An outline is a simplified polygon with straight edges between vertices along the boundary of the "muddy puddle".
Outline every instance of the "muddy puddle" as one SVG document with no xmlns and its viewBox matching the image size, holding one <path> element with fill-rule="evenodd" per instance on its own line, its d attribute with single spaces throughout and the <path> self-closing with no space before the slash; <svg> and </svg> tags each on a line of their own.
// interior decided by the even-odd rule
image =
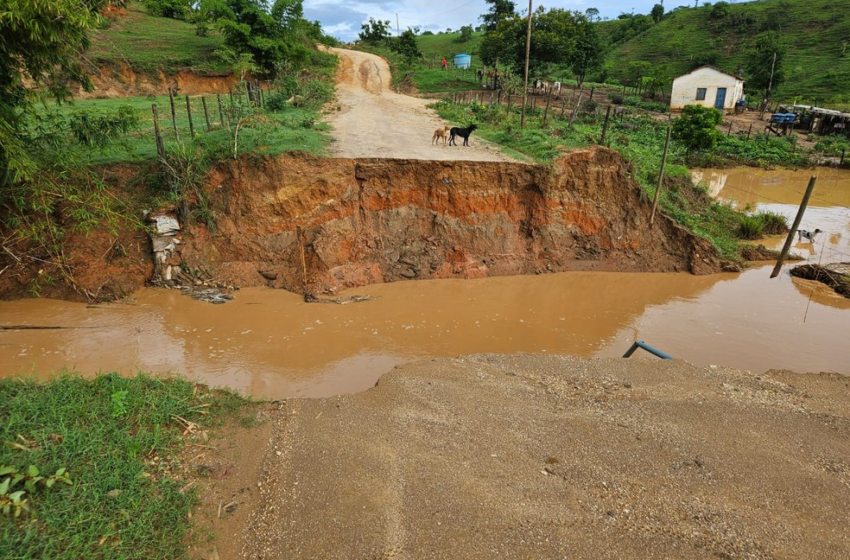
<svg viewBox="0 0 850 560">
<path fill-rule="evenodd" d="M 701 365 L 727 365 L 758 372 L 773 368 L 801 371 L 833 371 L 850 374 L 850 345 L 846 344 L 850 320 L 850 302 L 818 284 L 791 278 L 786 272 L 770 281 L 771 263 L 741 273 L 697 277 L 688 274 L 566 273 L 525 277 L 404 282 L 360 288 L 341 295 L 369 295 L 368 301 L 343 305 L 323 303 L 305 304 L 299 295 L 261 288 L 241 290 L 230 304 L 214 305 L 193 300 L 171 290 L 145 289 L 126 302 L 93 306 L 48 300 L 0 301 L 0 326 L 25 325 L 66 327 L 47 330 L 0 330 L 0 376 L 47 376 L 63 367 L 88 374 L 100 371 L 177 373 L 217 386 L 228 386 L 258 397 L 324 396 L 367 389 L 396 364 L 419 358 L 483 352 L 543 352 L 588 357 L 621 355 L 635 339 L 641 339 L 674 356 Z M 850 261 L 850 173 L 820 169 L 820 178 L 802 228 L 824 230 L 814 244 L 795 243 L 794 250 L 812 262 Z M 699 172 L 718 197 L 793 216 L 811 172 L 767 172 L 745 169 Z M 767 239 L 766 245 L 779 248 L 784 238 Z M 638 359 L 656 359 L 643 353 Z"/>
</svg>

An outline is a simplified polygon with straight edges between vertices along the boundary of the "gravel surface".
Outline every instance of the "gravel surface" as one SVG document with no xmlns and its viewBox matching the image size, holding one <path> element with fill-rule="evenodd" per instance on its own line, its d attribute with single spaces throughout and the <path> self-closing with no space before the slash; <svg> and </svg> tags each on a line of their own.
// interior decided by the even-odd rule
<svg viewBox="0 0 850 560">
<path fill-rule="evenodd" d="M 589 360 L 545 355 L 479 356 L 427 360 L 399 367 L 365 393 L 318 400 L 290 400 L 279 404 L 257 484 L 258 497 L 244 533 L 242 559 L 278 559 L 613 558 L 845 559 L 850 557 L 850 534 L 846 526 L 850 497 L 850 379 L 833 374 L 752 373 L 723 368 L 700 368 L 681 361 L 605 359 Z"/>
<path fill-rule="evenodd" d="M 332 136 L 336 139 L 330 150 L 334 156 L 350 158 L 369 158 L 374 157 L 399 159 L 502 161 L 516 161 L 501 153 L 497 146 L 488 143 L 473 133 L 470 139 L 470 146 L 462 146 L 462 139 L 458 140 L 458 146 L 433 145 L 431 141 L 434 131 L 445 126 L 465 126 L 469 123 L 446 123 L 426 106 L 434 101 L 395 93 L 391 90 L 391 75 L 387 61 L 375 55 L 343 49 L 329 49 L 340 57 L 337 85 L 339 111 L 333 112 L 325 119 L 333 126 Z"/>
</svg>

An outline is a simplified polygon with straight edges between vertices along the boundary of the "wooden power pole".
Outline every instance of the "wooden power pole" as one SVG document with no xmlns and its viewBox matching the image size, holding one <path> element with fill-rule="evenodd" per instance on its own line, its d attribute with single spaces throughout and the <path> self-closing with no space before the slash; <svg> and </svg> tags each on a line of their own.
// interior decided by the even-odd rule
<svg viewBox="0 0 850 560">
<path fill-rule="evenodd" d="M 527 30 L 527 36 L 524 74 L 523 97 L 523 101 L 521 111 L 521 121 L 520 126 L 524 129 L 525 118 L 525 114 L 527 99 L 528 80 L 529 68 L 530 48 L 532 21 L 532 0 L 529 0 L 529 8 Z"/>
<path fill-rule="evenodd" d="M 787 238 L 779 256 L 776 264 L 771 274 L 770 278 L 774 278 L 779 275 L 783 263 L 790 249 L 794 236 L 798 229 L 812 192 L 816 183 L 817 177 L 811 176 L 808 186 L 803 198 L 792 226 L 788 234 Z"/>
</svg>

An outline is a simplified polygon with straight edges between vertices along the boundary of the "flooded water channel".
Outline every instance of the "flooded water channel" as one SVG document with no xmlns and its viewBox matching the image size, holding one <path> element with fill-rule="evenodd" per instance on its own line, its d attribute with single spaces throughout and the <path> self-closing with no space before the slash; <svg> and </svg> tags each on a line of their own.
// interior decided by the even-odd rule
<svg viewBox="0 0 850 560">
<path fill-rule="evenodd" d="M 686 274 L 576 273 L 466 280 L 415 281 L 365 287 L 347 292 L 371 296 L 371 300 L 347 305 L 304 303 L 299 295 L 260 288 L 241 290 L 230 304 L 214 305 L 193 300 L 173 290 L 145 289 L 126 302 L 93 306 L 48 300 L 0 301 L 0 325 L 59 326 L 50 330 L 0 330 L 0 376 L 46 376 L 64 367 L 87 374 L 101 371 L 177 373 L 217 386 L 228 386 L 259 397 L 324 396 L 367 389 L 395 365 L 418 358 L 485 352 L 541 352 L 587 356 L 620 356 L 635 339 L 641 339 L 678 358 L 702 365 L 727 365 L 758 372 L 773 368 L 801 371 L 833 371 L 850 374 L 850 301 L 815 283 L 793 279 L 786 272 L 770 281 L 771 263 L 740 273 L 698 277 Z M 826 232 L 813 243 L 796 243 L 793 250 L 813 262 L 850 261 L 850 173 L 819 169 L 819 180 L 801 227 Z M 811 172 L 765 172 L 746 168 L 698 173 L 715 195 L 741 205 L 772 210 L 793 217 Z M 785 238 L 776 237 L 765 243 L 778 249 Z"/>
</svg>

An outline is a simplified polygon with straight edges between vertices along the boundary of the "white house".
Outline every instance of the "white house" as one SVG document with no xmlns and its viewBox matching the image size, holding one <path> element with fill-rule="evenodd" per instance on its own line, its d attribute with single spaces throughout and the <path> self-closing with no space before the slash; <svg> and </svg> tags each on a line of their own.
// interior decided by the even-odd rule
<svg viewBox="0 0 850 560">
<path fill-rule="evenodd" d="M 743 79 L 709 66 L 703 66 L 673 80 L 670 107 L 672 111 L 681 110 L 687 105 L 696 104 L 728 111 L 734 110 L 736 102 L 743 98 Z"/>
</svg>

